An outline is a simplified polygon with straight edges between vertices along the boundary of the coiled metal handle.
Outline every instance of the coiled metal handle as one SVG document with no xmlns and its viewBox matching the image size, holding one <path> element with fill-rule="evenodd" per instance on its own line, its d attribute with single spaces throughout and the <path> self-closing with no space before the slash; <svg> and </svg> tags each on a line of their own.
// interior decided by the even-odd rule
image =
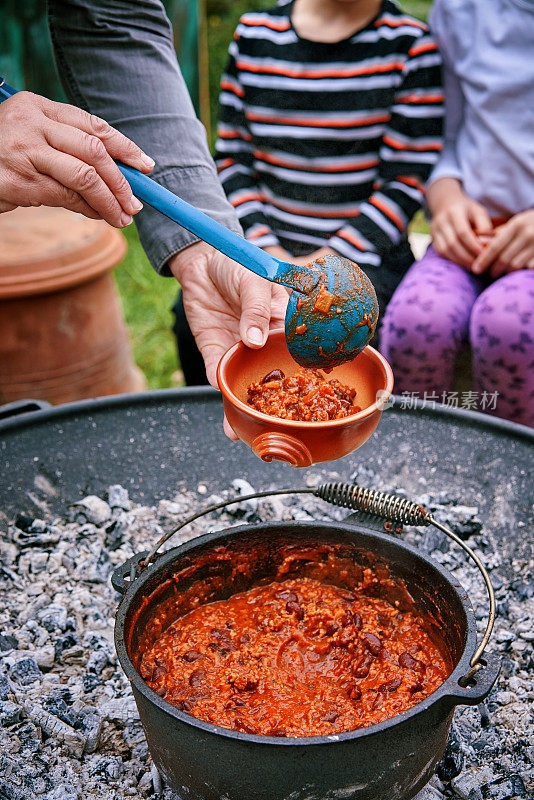
<svg viewBox="0 0 534 800">
<path fill-rule="evenodd" d="M 338 482 L 332 482 L 312 488 L 269 490 L 235 497 L 207 507 L 186 519 L 159 539 L 146 558 L 138 563 L 138 569 L 141 570 L 151 562 L 162 545 L 172 536 L 184 527 L 202 516 L 230 505 L 253 499 L 288 494 L 311 494 L 333 505 L 363 512 L 388 520 L 414 526 L 435 526 L 461 547 L 474 562 L 480 571 L 488 591 L 490 608 L 486 628 L 480 643 L 470 661 L 471 669 L 460 681 L 461 685 L 465 686 L 482 666 L 480 660 L 493 630 L 496 614 L 495 594 L 487 571 L 476 553 L 452 531 L 435 519 L 427 509 L 420 505 L 394 494 L 387 493 L 353 484 Z"/>
<path fill-rule="evenodd" d="M 321 485 L 314 491 L 314 495 L 333 505 L 360 511 L 381 517 L 388 520 L 414 526 L 427 526 L 431 524 L 431 514 L 420 505 L 399 496 L 382 492 L 378 490 L 362 487 L 356 484 L 334 482 Z"/>
</svg>

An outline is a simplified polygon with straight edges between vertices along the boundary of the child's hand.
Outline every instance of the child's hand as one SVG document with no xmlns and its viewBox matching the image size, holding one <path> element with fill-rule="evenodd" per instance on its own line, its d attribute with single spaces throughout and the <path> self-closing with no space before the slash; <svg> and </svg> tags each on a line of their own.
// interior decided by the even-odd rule
<svg viewBox="0 0 534 800">
<path fill-rule="evenodd" d="M 294 263 L 301 266 L 305 266 L 318 259 L 319 258 L 324 258 L 328 255 L 339 255 L 336 251 L 331 248 L 327 247 L 322 247 L 306 256 L 298 257 L 291 257 L 290 260 Z"/>
<path fill-rule="evenodd" d="M 496 228 L 494 237 L 484 250 L 478 255 L 472 265 L 472 273 L 479 274 L 488 269 L 488 274 L 494 279 L 510 272 L 525 268 L 534 268 L 534 210 L 533 209 L 516 214 L 506 223 Z"/>
<path fill-rule="evenodd" d="M 459 181 L 452 178 L 440 178 L 428 188 L 428 202 L 432 215 L 431 233 L 434 247 L 440 255 L 470 270 L 473 262 L 483 251 L 483 244 L 473 230 L 492 231 L 491 221 L 487 211 L 482 205 L 466 196 Z"/>
</svg>

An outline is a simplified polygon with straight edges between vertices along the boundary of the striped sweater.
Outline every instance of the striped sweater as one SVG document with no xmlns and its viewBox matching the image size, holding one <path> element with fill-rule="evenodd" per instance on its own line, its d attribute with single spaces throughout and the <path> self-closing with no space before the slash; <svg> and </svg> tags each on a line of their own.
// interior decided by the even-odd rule
<svg viewBox="0 0 534 800">
<path fill-rule="evenodd" d="M 441 148 L 443 101 L 439 52 L 425 24 L 403 13 L 394 0 L 384 0 L 380 13 L 368 25 L 344 41 L 330 44 L 301 39 L 291 25 L 291 1 L 264 12 L 243 14 L 230 47 L 228 67 L 221 80 L 220 108 L 216 160 L 222 184 L 231 203 L 236 209 L 247 238 L 262 247 L 279 244 L 296 255 L 327 246 L 362 265 L 380 265 L 382 256 L 406 238 L 406 226 L 424 200 L 424 186 Z"/>
</svg>

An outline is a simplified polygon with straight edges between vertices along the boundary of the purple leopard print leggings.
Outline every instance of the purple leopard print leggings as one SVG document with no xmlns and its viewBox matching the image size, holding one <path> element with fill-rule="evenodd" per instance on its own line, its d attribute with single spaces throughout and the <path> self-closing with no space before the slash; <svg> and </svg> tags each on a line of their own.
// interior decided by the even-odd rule
<svg viewBox="0 0 534 800">
<path fill-rule="evenodd" d="M 477 409 L 517 422 L 534 427 L 534 270 L 514 271 L 489 284 L 487 279 L 473 276 L 454 263 L 439 256 L 431 246 L 424 257 L 410 268 L 396 290 L 387 308 L 381 331 L 381 350 L 394 369 L 396 393 L 417 392 L 420 398 L 435 392 L 439 399 L 451 391 L 455 360 L 462 345 L 468 341 L 472 347 L 474 388 L 477 394 Z"/>
</svg>

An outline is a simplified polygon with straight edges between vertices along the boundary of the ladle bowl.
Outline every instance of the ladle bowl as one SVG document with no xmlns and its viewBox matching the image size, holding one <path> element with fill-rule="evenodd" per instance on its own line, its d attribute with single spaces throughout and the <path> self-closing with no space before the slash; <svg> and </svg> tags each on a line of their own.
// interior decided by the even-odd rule
<svg viewBox="0 0 534 800">
<path fill-rule="evenodd" d="M 393 389 L 393 372 L 384 357 L 369 345 L 354 359 L 335 368 L 328 375 L 328 379 L 334 378 L 356 389 L 355 403 L 361 407 L 361 411 L 347 417 L 323 422 L 303 422 L 277 418 L 258 411 L 247 404 L 247 388 L 250 383 L 260 380 L 273 369 L 280 369 L 287 375 L 294 374 L 299 366 L 289 352 L 283 330 L 270 332 L 265 347 L 258 350 L 249 349 L 242 343 L 237 343 L 227 351 L 219 363 L 217 378 L 223 397 L 224 410 L 230 425 L 240 439 L 248 445 L 258 457 L 267 462 L 274 460 L 285 462 L 294 467 L 307 467 L 312 464 L 341 458 L 361 446 L 372 435 L 378 424 L 383 408 Z"/>
</svg>

